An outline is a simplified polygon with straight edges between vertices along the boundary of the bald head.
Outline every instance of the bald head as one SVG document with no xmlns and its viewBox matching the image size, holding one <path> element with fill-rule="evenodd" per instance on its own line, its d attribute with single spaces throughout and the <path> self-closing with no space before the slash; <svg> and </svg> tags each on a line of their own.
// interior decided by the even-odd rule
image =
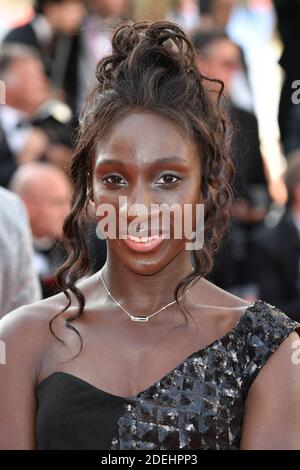
<svg viewBox="0 0 300 470">
<path fill-rule="evenodd" d="M 50 163 L 34 162 L 20 166 L 15 172 L 10 184 L 10 189 L 19 195 L 26 194 L 35 194 L 41 196 L 48 190 L 53 188 L 56 189 L 58 185 L 63 186 L 69 189 L 69 182 L 64 172 L 59 168 L 53 164 Z"/>
<path fill-rule="evenodd" d="M 26 164 L 19 167 L 12 178 L 10 185 L 10 189 L 16 193 L 23 199 L 28 211 L 33 235 L 38 238 L 46 236 L 60 239 L 62 235 L 62 229 L 64 220 L 68 213 L 70 208 L 71 190 L 70 184 L 66 175 L 61 169 L 50 163 L 35 162 Z"/>
</svg>

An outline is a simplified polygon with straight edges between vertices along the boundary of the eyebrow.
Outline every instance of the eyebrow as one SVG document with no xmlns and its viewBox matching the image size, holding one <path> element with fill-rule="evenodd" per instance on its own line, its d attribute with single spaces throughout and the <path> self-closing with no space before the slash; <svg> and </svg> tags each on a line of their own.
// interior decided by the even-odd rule
<svg viewBox="0 0 300 470">
<path fill-rule="evenodd" d="M 165 157 L 154 161 L 151 165 L 152 166 L 160 165 L 165 164 L 174 164 L 174 163 L 186 165 L 187 163 L 185 159 L 175 156 L 171 156 L 173 157 Z M 96 166 L 97 168 L 105 165 L 119 165 L 124 167 L 125 166 L 129 164 L 117 159 L 105 159 L 98 162 L 97 162 Z"/>
</svg>

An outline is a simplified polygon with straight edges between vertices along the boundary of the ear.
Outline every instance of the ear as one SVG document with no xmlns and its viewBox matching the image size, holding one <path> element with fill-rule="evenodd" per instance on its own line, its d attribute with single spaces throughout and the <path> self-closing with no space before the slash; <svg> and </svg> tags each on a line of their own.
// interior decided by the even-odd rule
<svg viewBox="0 0 300 470">
<path fill-rule="evenodd" d="M 94 200 L 94 194 L 92 185 L 91 176 L 89 172 L 88 175 L 88 180 L 87 185 L 88 185 L 87 189 L 86 204 L 86 211 L 89 216 L 93 218 L 97 217 L 96 216 L 96 208 Z"/>
<path fill-rule="evenodd" d="M 89 216 L 93 219 L 97 218 L 96 217 L 96 208 L 95 203 L 91 197 L 87 200 L 87 202 L 86 211 Z"/>
<path fill-rule="evenodd" d="M 89 195 L 89 199 L 92 204 L 96 204 L 94 202 L 94 195 L 93 188 L 90 188 Z"/>
<path fill-rule="evenodd" d="M 93 185 L 92 176 L 90 172 L 88 172 L 87 183 L 87 199 L 93 203 L 94 203 L 94 198 Z"/>
</svg>

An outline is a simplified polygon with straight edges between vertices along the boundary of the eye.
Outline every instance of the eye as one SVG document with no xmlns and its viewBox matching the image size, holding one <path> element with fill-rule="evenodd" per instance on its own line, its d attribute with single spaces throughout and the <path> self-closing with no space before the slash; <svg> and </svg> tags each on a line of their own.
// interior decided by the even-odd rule
<svg viewBox="0 0 300 470">
<path fill-rule="evenodd" d="M 102 178 L 102 182 L 107 183 L 114 185 L 125 186 L 127 183 L 121 176 L 116 174 L 112 174 Z"/>
<path fill-rule="evenodd" d="M 161 175 L 159 179 L 156 182 L 156 184 L 162 185 L 166 185 L 173 184 L 181 180 L 182 179 L 178 176 L 174 174 L 170 173 L 166 173 L 162 175 Z"/>
</svg>

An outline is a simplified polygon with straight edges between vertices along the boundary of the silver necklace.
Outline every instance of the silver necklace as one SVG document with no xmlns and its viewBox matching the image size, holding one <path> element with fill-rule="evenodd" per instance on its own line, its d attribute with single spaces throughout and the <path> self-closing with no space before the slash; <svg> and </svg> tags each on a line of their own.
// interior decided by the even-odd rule
<svg viewBox="0 0 300 470">
<path fill-rule="evenodd" d="M 100 270 L 100 277 L 104 287 L 108 295 L 120 309 L 121 309 L 129 316 L 132 321 L 139 322 L 148 322 L 150 318 L 156 315 L 170 306 L 176 303 L 176 300 L 172 301 L 165 305 L 155 312 L 148 316 L 133 315 L 124 308 L 113 296 L 109 290 L 103 278 L 102 274 L 102 270 Z M 191 286 L 190 285 L 184 295 L 183 295 L 178 299 L 180 300 L 187 294 Z"/>
</svg>

